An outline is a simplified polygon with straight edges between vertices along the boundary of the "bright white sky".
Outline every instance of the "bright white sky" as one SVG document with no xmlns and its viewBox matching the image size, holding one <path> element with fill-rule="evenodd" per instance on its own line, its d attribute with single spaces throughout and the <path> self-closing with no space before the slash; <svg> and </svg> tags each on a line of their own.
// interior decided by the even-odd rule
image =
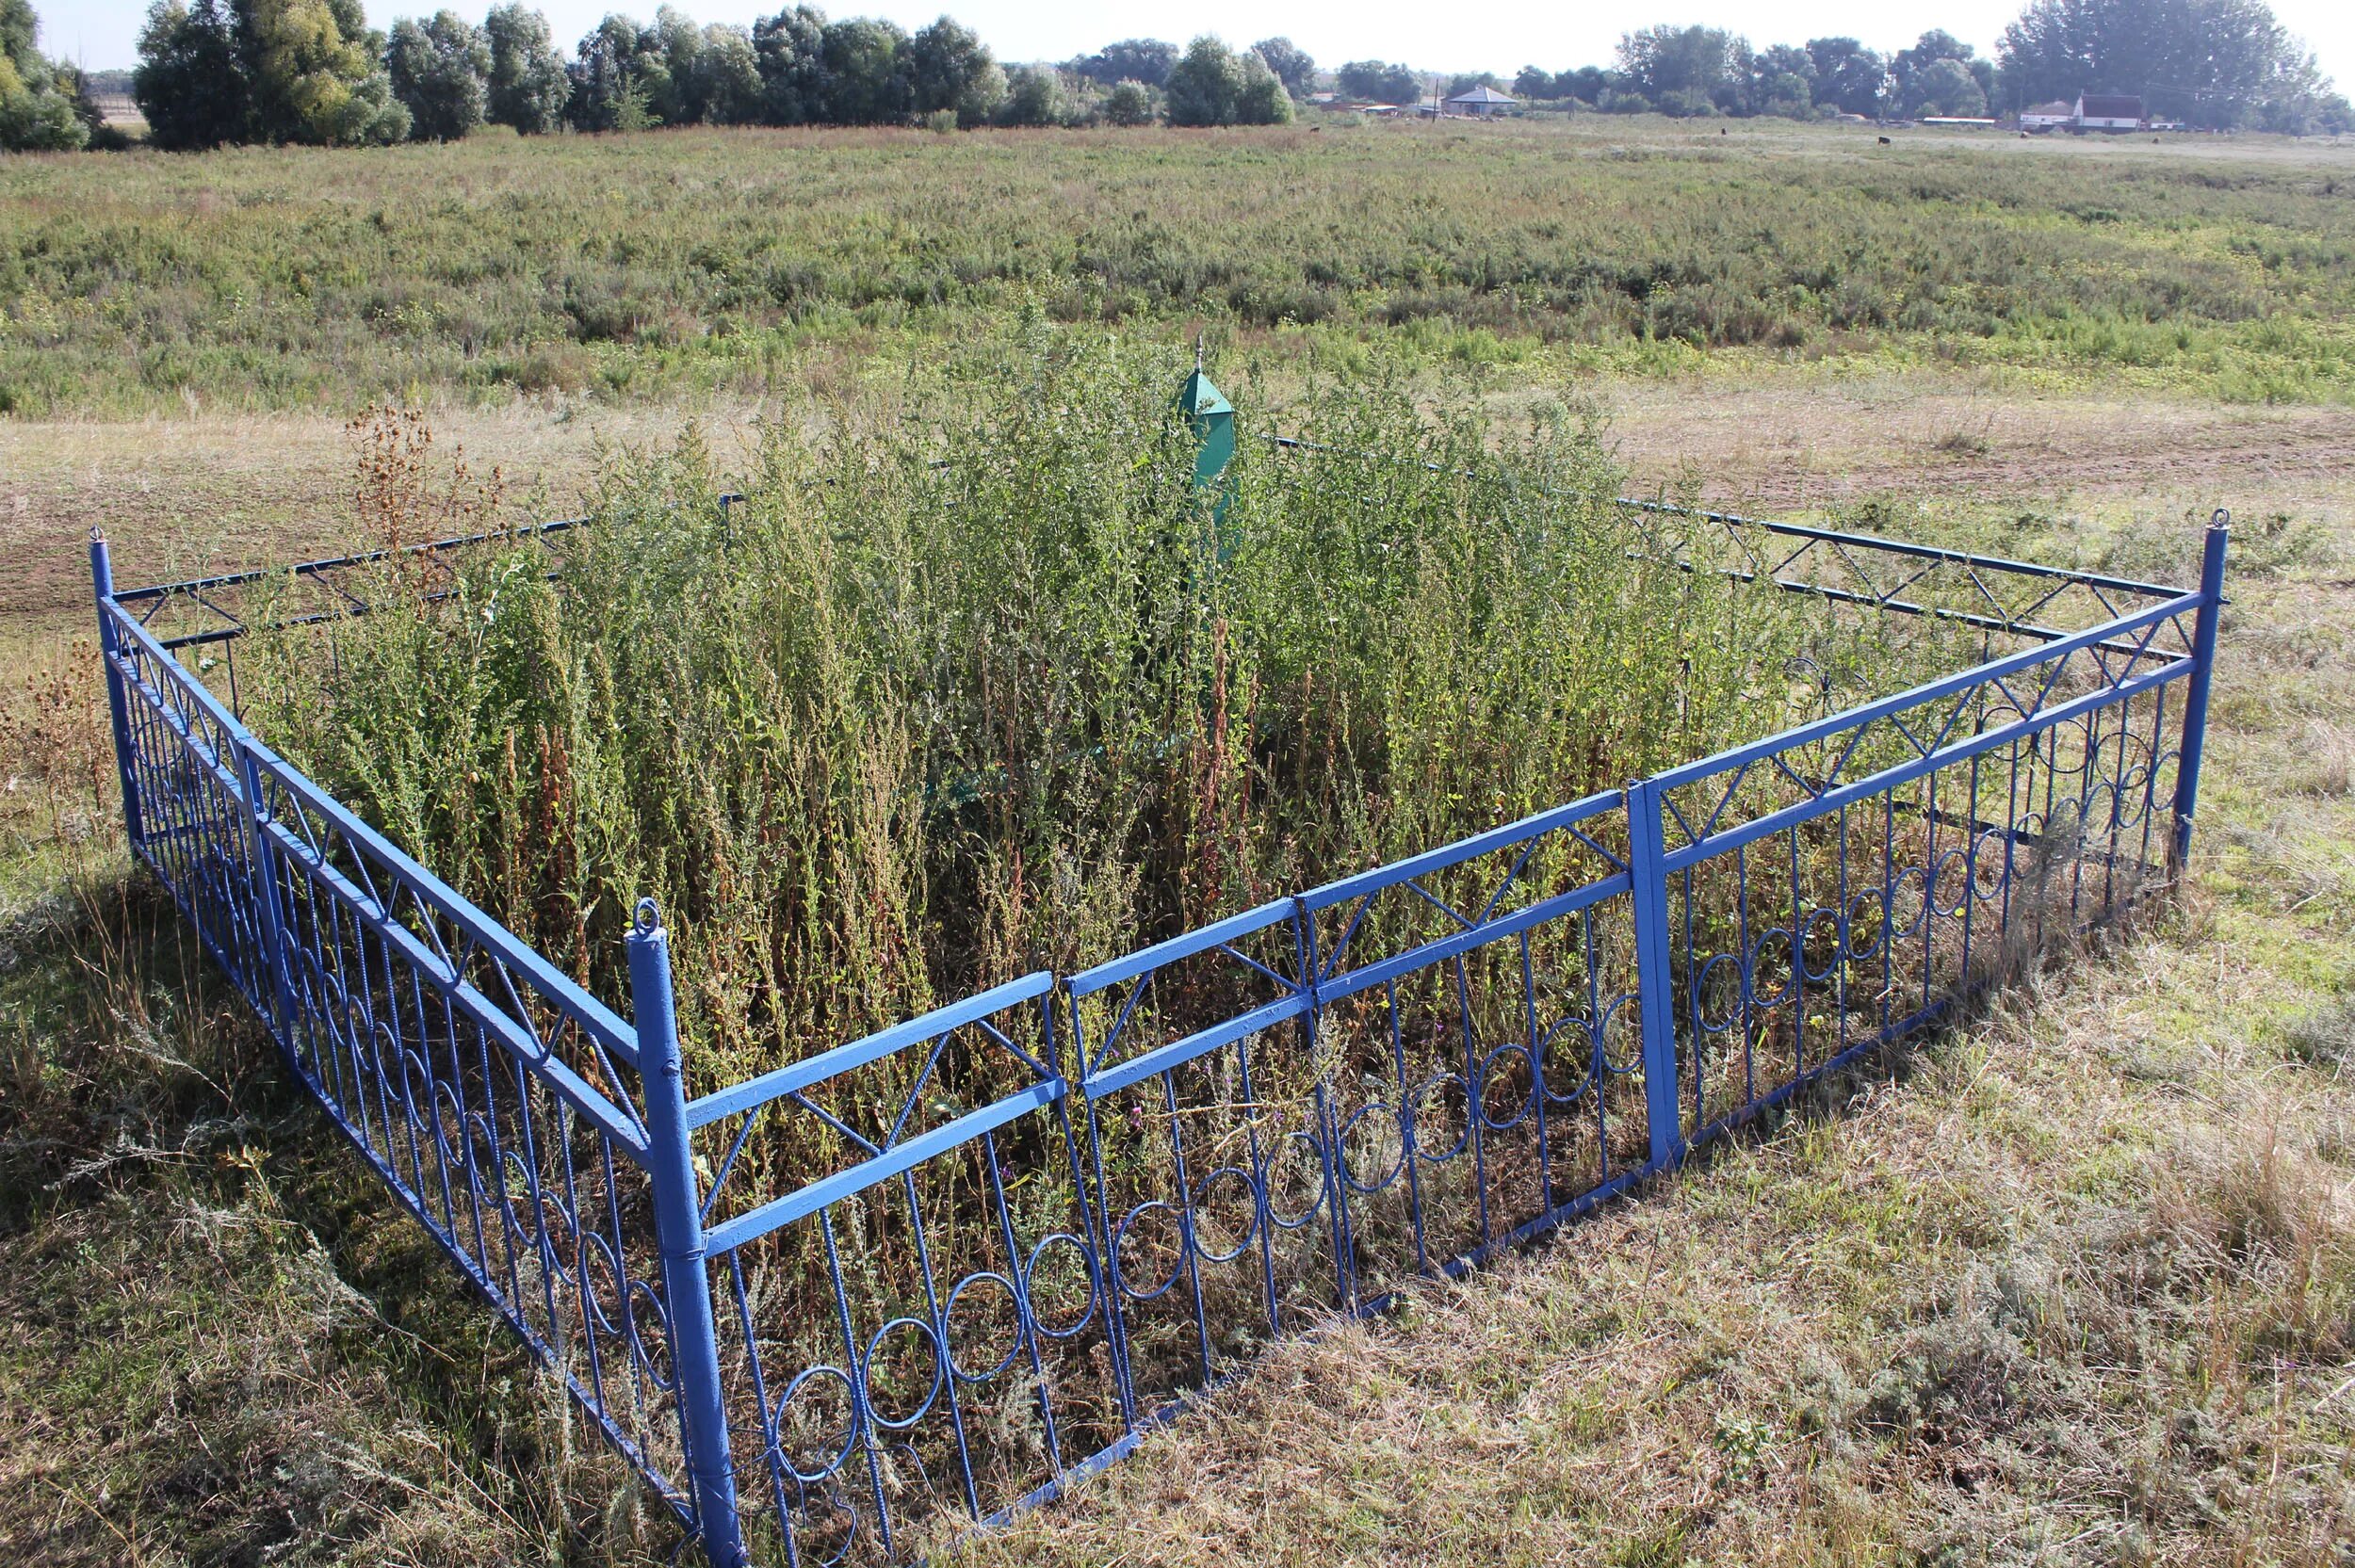
<svg viewBox="0 0 2355 1568">
<path fill-rule="evenodd" d="M 1823 36 L 1851 35 L 1884 52 L 1909 45 L 1923 30 L 1941 25 L 1988 54 L 2020 0 L 1648 0 L 1636 5 L 1561 5 L 1558 0 L 1494 0 L 1460 10 L 1425 0 L 1200 0 L 1182 6 L 1118 0 L 847 0 L 822 8 L 831 15 L 881 15 L 915 28 L 945 9 L 974 29 L 1006 60 L 1062 59 L 1132 35 L 1178 40 L 1210 30 L 1239 45 L 1275 34 L 1288 35 L 1324 66 L 1364 57 L 1402 61 L 1426 70 L 1513 72 L 1531 62 L 1551 70 L 1608 62 L 1622 30 L 1657 22 L 1717 25 L 1742 32 L 1757 47 Z M 93 70 L 131 66 L 148 0 L 35 0 L 45 51 Z M 2277 17 L 2313 49 L 2344 89 L 2355 87 L 2355 5 L 2346 0 L 2271 0 Z M 541 0 L 556 36 L 567 48 L 609 9 L 650 17 L 659 0 Z M 699 21 L 747 23 L 779 8 L 779 0 L 676 0 Z M 439 9 L 446 0 L 365 0 L 373 24 Z M 492 0 L 454 0 L 453 8 L 476 17 Z"/>
</svg>

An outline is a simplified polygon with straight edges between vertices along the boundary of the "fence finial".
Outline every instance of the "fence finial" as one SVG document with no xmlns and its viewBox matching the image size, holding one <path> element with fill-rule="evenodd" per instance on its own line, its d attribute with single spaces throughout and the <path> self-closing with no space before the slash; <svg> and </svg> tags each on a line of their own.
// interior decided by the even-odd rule
<svg viewBox="0 0 2355 1568">
<path fill-rule="evenodd" d="M 634 913 L 634 925 L 641 933 L 650 934 L 659 929 L 661 923 L 658 906 L 653 897 L 642 897 L 637 902 Z"/>
</svg>

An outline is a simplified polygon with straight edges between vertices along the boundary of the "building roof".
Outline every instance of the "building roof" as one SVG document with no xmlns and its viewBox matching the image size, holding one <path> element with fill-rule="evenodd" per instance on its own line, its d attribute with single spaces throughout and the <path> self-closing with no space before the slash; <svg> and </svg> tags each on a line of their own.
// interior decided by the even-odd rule
<svg viewBox="0 0 2355 1568">
<path fill-rule="evenodd" d="M 2142 99 L 2134 95 L 2085 94 L 2080 101 L 2082 114 L 2088 119 L 2141 119 L 2143 112 Z"/>
<path fill-rule="evenodd" d="M 2061 101 L 2054 101 L 2028 107 L 2022 111 L 2023 115 L 2044 117 L 2066 118 L 2072 116 L 2075 111 L 2073 104 Z"/>
<path fill-rule="evenodd" d="M 1447 100 L 1450 105 L 1470 104 L 1485 104 L 1506 105 L 1518 104 L 1518 100 L 1509 94 L 1502 92 L 1484 84 Z"/>
</svg>

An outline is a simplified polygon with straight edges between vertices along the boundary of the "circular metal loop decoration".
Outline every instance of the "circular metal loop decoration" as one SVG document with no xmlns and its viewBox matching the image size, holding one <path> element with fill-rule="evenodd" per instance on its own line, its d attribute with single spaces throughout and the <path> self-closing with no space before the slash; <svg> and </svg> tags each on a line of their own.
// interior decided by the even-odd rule
<svg viewBox="0 0 2355 1568">
<path fill-rule="evenodd" d="M 1887 905 L 1881 891 L 1876 888 L 1864 888 L 1852 893 L 1847 903 L 1845 925 L 1848 958 L 1858 961 L 1869 960 L 1878 955 L 1887 932 Z"/>
<path fill-rule="evenodd" d="M 1983 831 L 1973 839 L 1971 851 L 1970 879 L 1965 891 L 1983 907 L 1998 902 L 2010 880 L 2009 848 L 2000 830 L 1989 829 Z"/>
<path fill-rule="evenodd" d="M 1568 1105 L 1585 1095 L 1594 1083 L 1596 1071 L 1597 1037 L 1590 1020 L 1582 1014 L 1569 1014 L 1555 1023 L 1540 1040 L 1537 1052 L 1539 1081 L 1550 1105 Z M 1550 1070 L 1557 1060 L 1573 1064 L 1577 1074 L 1567 1088 L 1557 1088 Z M 1557 1040 L 1564 1048 L 1556 1050 Z"/>
<path fill-rule="evenodd" d="M 2106 835 L 2119 826 L 2120 795 L 2116 784 L 2107 779 L 2097 780 L 2088 789 L 2084 808 L 2084 820 L 2090 825 L 2089 833 Z"/>
<path fill-rule="evenodd" d="M 1902 938 L 1917 938 L 1925 933 L 1933 908 L 1929 873 L 1921 865 L 1908 865 L 1892 880 L 1890 897 L 1890 928 L 1893 935 Z"/>
<path fill-rule="evenodd" d="M 1268 1220 L 1278 1229 L 1296 1230 L 1311 1221 L 1324 1207 L 1329 1185 L 1322 1143 L 1308 1131 L 1304 1128 L 1280 1137 L 1267 1152 L 1261 1162 L 1259 1188 Z M 1291 1216 L 1284 1212 L 1276 1203 L 1276 1194 L 1292 1188 L 1291 1182 L 1279 1181 L 1279 1162 L 1292 1161 L 1305 1150 L 1306 1167 L 1316 1174 L 1307 1205 Z M 1292 1162 L 1288 1169 L 1298 1170 L 1302 1166 Z"/>
<path fill-rule="evenodd" d="M 541 1241 L 539 1204 L 541 1195 L 533 1172 L 516 1149 L 510 1147 L 503 1152 L 501 1159 L 500 1205 L 512 1235 L 527 1249 L 537 1249 Z M 510 1172 L 519 1174 L 523 1183 L 520 1198 L 509 1175 Z M 534 1223 L 527 1227 L 520 1209 L 532 1210 Z"/>
<path fill-rule="evenodd" d="M 1192 1199 L 1193 1229 L 1196 1255 L 1206 1261 L 1219 1264 L 1230 1261 L 1244 1252 L 1259 1230 L 1259 1195 L 1250 1173 L 1239 1166 L 1226 1165 L 1212 1170 L 1196 1188 Z M 1222 1181 L 1240 1186 L 1243 1214 L 1240 1234 L 1231 1249 L 1214 1252 L 1205 1241 L 1203 1221 L 1207 1211 L 1219 1229 L 1232 1234 L 1234 1228 L 1217 1218 L 1210 1203 L 1213 1188 Z"/>
<path fill-rule="evenodd" d="M 1770 1009 L 1784 1004 L 1795 997 L 1796 984 L 1790 932 L 1776 926 L 1762 932 L 1752 944 L 1746 963 L 1747 986 L 1753 1009 Z"/>
<path fill-rule="evenodd" d="M 1810 984 L 1828 983 L 1833 978 L 1845 948 L 1846 935 L 1840 909 L 1832 906 L 1816 906 L 1809 911 L 1800 925 L 1804 936 L 1800 950 L 1804 976 Z M 1814 955 L 1827 951 L 1819 966 L 1814 961 Z"/>
<path fill-rule="evenodd" d="M 1145 1301 L 1156 1300 L 1175 1285 L 1182 1272 L 1188 1242 L 1182 1216 L 1165 1200 L 1154 1199 L 1131 1208 L 1115 1228 L 1112 1244 L 1115 1275 L 1121 1294 L 1130 1300 Z M 1137 1226 L 1146 1216 L 1159 1212 L 1178 1233 L 1169 1250 L 1171 1260 L 1168 1274 L 1149 1288 L 1140 1289 L 1131 1284 L 1131 1271 L 1128 1263 L 1127 1246 Z"/>
<path fill-rule="evenodd" d="M 1084 1240 L 1067 1232 L 1054 1232 L 1043 1237 L 1032 1249 L 1022 1269 L 1022 1300 L 1031 1327 L 1036 1334 L 1057 1340 L 1068 1340 L 1084 1330 L 1096 1313 L 1097 1284 L 1094 1254 Z M 1067 1248 L 1076 1259 L 1079 1278 L 1085 1290 L 1078 1312 L 1065 1326 L 1051 1322 L 1040 1309 L 1038 1295 L 1041 1260 L 1052 1247 Z"/>
<path fill-rule="evenodd" d="M 407 1046 L 399 1046 L 398 1052 L 401 1068 L 401 1096 L 405 1110 L 413 1127 L 425 1125 L 420 1116 L 430 1118 L 435 1082 L 430 1068 L 419 1052 Z"/>
<path fill-rule="evenodd" d="M 1386 1103 L 1375 1101 L 1361 1107 L 1342 1123 L 1339 1136 L 1341 1153 L 1340 1163 L 1344 1181 L 1351 1191 L 1367 1195 L 1380 1193 L 1393 1184 L 1404 1171 L 1405 1142 L 1400 1118 Z M 1367 1139 L 1378 1140 L 1373 1153 L 1377 1161 L 1387 1156 L 1388 1164 L 1379 1176 L 1369 1179 L 1358 1176 L 1356 1155 Z M 1361 1128 L 1371 1128 L 1361 1138 Z"/>
<path fill-rule="evenodd" d="M 593 1335 L 610 1335 L 621 1330 L 626 1308 L 623 1285 L 624 1269 L 620 1258 L 601 1232 L 585 1231 L 581 1237 L 578 1251 L 578 1292 L 585 1320 Z M 599 1270 L 612 1292 L 610 1310 L 600 1293 Z"/>
<path fill-rule="evenodd" d="M 946 1379 L 947 1357 L 933 1326 L 921 1319 L 901 1315 L 887 1321 L 877 1330 L 868 1343 L 860 1363 L 861 1381 L 866 1390 L 866 1411 L 878 1427 L 892 1431 L 905 1431 L 920 1421 L 936 1400 Z M 876 1386 L 876 1363 L 885 1339 L 898 1331 L 910 1331 L 921 1340 L 932 1361 L 932 1376 L 922 1397 L 907 1414 L 896 1417 L 885 1414 L 878 1403 Z"/>
<path fill-rule="evenodd" d="M 674 1379 L 663 1369 L 669 1359 L 669 1318 L 666 1305 L 653 1286 L 642 1279 L 631 1278 L 625 1288 L 625 1317 L 632 1355 L 641 1373 L 661 1393 L 674 1392 Z M 646 1332 L 648 1313 L 658 1331 L 658 1336 L 651 1340 Z"/>
<path fill-rule="evenodd" d="M 1527 1046 L 1518 1042 L 1507 1042 L 1491 1049 L 1482 1058 L 1479 1070 L 1480 1091 L 1476 1104 L 1483 1125 L 1492 1131 L 1507 1131 L 1530 1116 L 1537 1101 L 1537 1081 L 1535 1062 Z M 1499 1093 L 1498 1070 L 1501 1061 L 1508 1074 L 1518 1067 L 1528 1072 L 1529 1081 L 1517 1096 L 1508 1092 Z M 1491 1114 L 1492 1106 L 1501 1102 L 1511 1107 L 1511 1113 L 1501 1119 Z"/>
<path fill-rule="evenodd" d="M 806 1485 L 824 1481 L 838 1471 L 855 1446 L 858 1431 L 857 1400 L 853 1380 L 837 1366 L 822 1364 L 807 1367 L 794 1377 L 779 1395 L 771 1411 L 770 1426 L 777 1455 L 792 1477 Z M 804 1390 L 824 1378 L 839 1383 L 844 1409 L 839 1447 L 813 1470 L 803 1470 L 796 1455 L 787 1446 L 788 1410 Z M 816 1430 L 824 1434 L 819 1453 L 834 1446 L 830 1424 L 820 1424 Z"/>
<path fill-rule="evenodd" d="M 1642 1065 L 1641 1003 L 1636 992 L 1620 993 L 1606 1005 L 1597 1031 L 1598 1057 L 1605 1071 L 1624 1076 L 1636 1072 Z"/>
<path fill-rule="evenodd" d="M 1015 1362 L 1022 1348 L 1022 1308 L 1020 1292 L 1012 1280 L 994 1270 L 979 1270 L 964 1277 L 951 1290 L 942 1310 L 950 1333 L 949 1367 L 961 1383 L 972 1384 L 987 1382 L 1000 1375 Z M 966 1292 L 978 1285 L 992 1285 L 1005 1293 L 1006 1315 L 1001 1320 L 1012 1325 L 1012 1342 L 997 1364 L 983 1371 L 968 1371 L 956 1361 L 955 1342 L 958 1337 L 957 1313 Z M 993 1320 L 984 1313 L 983 1326 L 989 1327 Z"/>
<path fill-rule="evenodd" d="M 1711 956 L 1701 967 L 1694 982 L 1696 1022 L 1706 1034 L 1722 1033 L 1733 1026 L 1740 1016 L 1745 991 L 1740 960 L 1730 953 L 1720 953 Z"/>
<path fill-rule="evenodd" d="M 466 1155 L 456 1140 L 463 1139 L 467 1118 L 453 1088 L 447 1081 L 436 1080 L 432 1087 L 432 1100 L 437 1111 L 432 1120 L 431 1132 L 445 1168 L 462 1171 L 466 1163 Z"/>
<path fill-rule="evenodd" d="M 1466 1148 L 1471 1136 L 1471 1122 L 1469 1116 L 1461 1117 L 1455 1128 L 1454 1141 L 1443 1149 L 1435 1150 L 1424 1137 L 1425 1129 L 1435 1122 L 1425 1109 L 1436 1095 L 1452 1091 L 1460 1095 L 1464 1093 L 1464 1082 L 1461 1075 L 1453 1071 L 1442 1071 L 1426 1077 L 1409 1099 L 1414 1114 L 1418 1157 L 1427 1164 L 1439 1164 L 1454 1157 Z M 1437 1123 L 1444 1132 L 1447 1124 L 1444 1120 Z"/>
</svg>

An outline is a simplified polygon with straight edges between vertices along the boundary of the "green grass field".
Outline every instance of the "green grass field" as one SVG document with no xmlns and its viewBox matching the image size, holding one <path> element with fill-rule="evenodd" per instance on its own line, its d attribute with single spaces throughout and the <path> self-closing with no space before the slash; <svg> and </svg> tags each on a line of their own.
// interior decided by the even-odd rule
<svg viewBox="0 0 2355 1568">
<path fill-rule="evenodd" d="M 1087 135 L 705 133 L 334 155 L 291 152 L 0 162 L 0 1559 L 42 1563 L 660 1563 L 675 1538 L 352 1160 L 122 850 L 92 674 L 80 537 L 107 523 L 126 581 L 333 542 L 355 528 L 349 418 L 380 393 L 417 405 L 478 469 L 502 464 L 519 512 L 576 500 L 614 447 L 662 450 L 690 423 L 723 471 L 746 472 L 764 420 L 807 429 L 1027 312 L 1099 321 L 1178 355 L 1200 328 L 1267 397 L 1385 359 L 1513 428 L 1553 401 L 1594 408 L 1632 483 L 2024 556 L 2180 575 L 2212 507 L 2238 521 L 2194 878 L 2176 909 L 2088 952 L 2061 956 L 1997 1008 L 1642 1195 L 1466 1284 L 1420 1290 L 1397 1317 L 1296 1341 L 1098 1481 L 969 1550 L 983 1562 L 2345 1563 L 2355 1523 L 2355 150 L 2250 139 L 2144 144 L 1942 140 L 1588 120 L 1557 126 Z"/>
<path fill-rule="evenodd" d="M 1546 348 L 1584 368 L 1674 368 L 1724 349 L 1742 361 L 1833 358 L 2109 377 L 2243 401 L 2345 400 L 2355 388 L 2355 220 L 2337 154 L 2291 145 L 2182 138 L 2159 148 L 1907 135 L 1888 149 L 1866 127 L 1745 126 L 1740 133 L 1597 117 L 1552 124 L 977 136 L 703 131 L 616 141 L 491 136 L 371 157 L 255 148 L 194 158 L 17 159 L 0 172 L 0 413 L 138 412 L 193 403 L 268 411 L 422 392 L 496 400 L 529 392 L 635 396 L 800 385 L 813 351 L 868 354 L 954 329 L 971 311 L 1032 299 L 1055 317 L 1290 332 L 1341 359 L 1376 334 L 1454 363 L 1515 362 Z"/>
</svg>

